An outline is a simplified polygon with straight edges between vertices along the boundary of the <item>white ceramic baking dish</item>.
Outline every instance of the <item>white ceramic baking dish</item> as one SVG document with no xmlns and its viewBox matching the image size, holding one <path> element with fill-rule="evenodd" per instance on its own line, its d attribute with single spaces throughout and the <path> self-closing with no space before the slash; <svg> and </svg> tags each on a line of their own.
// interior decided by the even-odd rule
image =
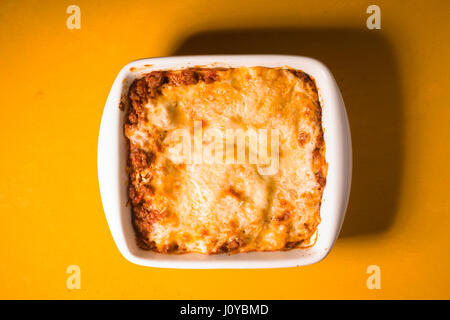
<svg viewBox="0 0 450 320">
<path fill-rule="evenodd" d="M 279 55 L 210 55 L 206 56 L 186 56 L 151 58 L 134 61 L 122 68 L 115 80 L 106 103 L 101 121 L 98 144 L 98 175 L 100 191 L 104 210 L 113 238 L 121 254 L 129 261 L 139 265 L 154 267 L 175 268 L 272 268 L 302 266 L 318 262 L 327 256 L 338 236 L 345 214 L 350 190 L 352 163 L 350 130 L 343 101 L 337 85 L 332 75 L 326 66 L 317 60 L 307 57 Z M 193 254 L 173 255 L 156 253 L 140 249 L 136 244 L 130 208 L 127 204 L 127 175 L 125 171 L 127 154 L 126 141 L 123 132 L 123 122 L 125 113 L 119 110 L 120 97 L 127 92 L 129 86 L 136 77 L 153 70 L 180 69 L 194 66 L 215 67 L 259 66 L 272 67 L 287 67 L 301 70 L 312 76 L 316 81 L 323 110 L 323 123 L 328 169 L 327 181 L 321 206 L 321 222 L 318 228 L 316 244 L 312 247 L 305 249 L 295 249 L 288 251 L 209 255 Z"/>
</svg>

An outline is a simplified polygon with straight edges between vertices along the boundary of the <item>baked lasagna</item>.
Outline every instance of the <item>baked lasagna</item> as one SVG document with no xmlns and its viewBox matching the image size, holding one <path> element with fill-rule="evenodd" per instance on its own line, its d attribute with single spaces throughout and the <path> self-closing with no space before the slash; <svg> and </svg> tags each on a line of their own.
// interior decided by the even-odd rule
<svg viewBox="0 0 450 320">
<path fill-rule="evenodd" d="M 126 110 L 124 130 L 129 146 L 127 169 L 129 177 L 129 202 L 138 245 L 142 249 L 165 253 L 199 253 L 206 254 L 285 250 L 312 245 L 320 219 L 320 209 L 323 192 L 326 183 L 327 165 L 325 158 L 325 146 L 321 121 L 322 113 L 314 78 L 299 70 L 259 67 L 242 67 L 238 68 L 195 68 L 179 70 L 153 71 L 136 79 L 130 86 L 123 106 Z"/>
</svg>

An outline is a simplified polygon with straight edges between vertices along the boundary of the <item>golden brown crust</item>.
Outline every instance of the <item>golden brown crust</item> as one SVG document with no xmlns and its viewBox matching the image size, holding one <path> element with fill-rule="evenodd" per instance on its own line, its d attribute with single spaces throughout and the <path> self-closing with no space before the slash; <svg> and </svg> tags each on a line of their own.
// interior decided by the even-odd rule
<svg viewBox="0 0 450 320">
<path fill-rule="evenodd" d="M 327 167 L 325 156 L 325 146 L 321 121 L 321 110 L 315 81 L 308 75 L 298 70 L 286 70 L 287 73 L 266 72 L 265 68 L 256 67 L 240 79 L 241 74 L 233 69 L 195 68 L 171 71 L 153 71 L 134 81 L 128 91 L 127 112 L 124 128 L 129 144 L 128 170 L 129 178 L 129 199 L 132 209 L 132 218 L 138 245 L 143 249 L 166 253 L 177 253 L 198 252 L 211 254 L 224 252 L 231 253 L 254 251 L 270 251 L 297 248 L 308 244 L 320 221 L 319 209 L 326 181 Z M 258 77 L 264 78 L 269 85 L 279 77 L 292 87 L 293 80 L 288 77 L 287 72 L 293 74 L 299 81 L 301 88 L 296 99 L 304 104 L 298 111 L 316 131 L 299 130 L 295 135 L 296 144 L 301 151 L 313 144 L 311 148 L 311 169 L 317 185 L 307 192 L 301 194 L 295 189 L 278 190 L 267 181 L 265 207 L 257 209 L 253 195 L 232 184 L 224 188 L 214 209 L 216 213 L 224 208 L 232 211 L 235 205 L 238 211 L 242 204 L 249 206 L 250 213 L 261 212 L 263 221 L 253 234 L 247 231 L 256 229 L 242 229 L 242 212 L 229 211 L 231 215 L 236 214 L 236 219 L 231 219 L 225 227 L 220 221 L 222 233 L 226 232 L 225 238 L 214 237 L 213 227 L 201 229 L 198 234 L 208 240 L 208 249 L 204 251 L 187 246 L 196 236 L 191 232 L 185 231 L 162 242 L 155 238 L 155 227 L 160 228 L 167 224 L 174 226 L 180 225 L 180 212 L 173 208 L 184 187 L 182 178 L 186 170 L 186 163 L 176 164 L 160 156 L 166 151 L 166 138 L 170 133 L 170 127 L 152 125 L 153 119 L 149 118 L 148 107 L 160 103 L 161 98 L 176 96 L 178 87 L 182 88 L 199 85 L 203 88 L 214 88 L 214 82 L 229 81 L 233 86 L 232 90 L 239 90 L 247 82 L 258 81 Z M 177 117 L 188 117 L 191 121 L 200 120 L 205 128 L 214 118 L 208 118 L 209 109 L 201 110 L 186 108 L 185 114 Z M 199 89 L 199 98 L 218 104 L 232 103 L 232 97 L 218 95 L 219 89 L 215 94 L 202 96 Z M 292 116 L 279 111 L 268 109 L 268 116 L 273 118 Z M 145 128 L 145 142 L 137 143 L 133 134 L 141 131 Z M 302 212 L 292 201 L 298 202 L 308 208 L 308 214 Z M 272 235 L 276 235 L 278 245 L 272 245 L 270 241 Z M 278 180 L 288 179 L 288 172 Z M 237 113 L 232 119 L 239 119 L 242 115 Z M 281 149 L 280 154 L 288 153 L 288 149 Z M 233 73 L 234 80 L 230 80 L 230 73 Z M 220 201 L 225 201 L 223 207 Z"/>
</svg>

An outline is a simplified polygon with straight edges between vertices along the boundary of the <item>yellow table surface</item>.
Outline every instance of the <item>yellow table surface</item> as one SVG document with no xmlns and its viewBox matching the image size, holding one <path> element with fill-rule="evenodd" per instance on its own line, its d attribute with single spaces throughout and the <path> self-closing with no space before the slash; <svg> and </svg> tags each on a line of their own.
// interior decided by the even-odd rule
<svg viewBox="0 0 450 320">
<path fill-rule="evenodd" d="M 0 5 L 0 151 L 0 298 L 88 299 L 199 299 L 226 298 L 245 299 L 450 298 L 450 196 L 449 192 L 450 102 L 450 1 L 207 1 L 75 1 L 2 1 Z M 102 111 L 113 80 L 123 65 L 137 58 L 200 53 L 282 53 L 311 56 L 321 60 L 330 67 L 342 91 L 351 123 L 354 152 L 354 174 L 350 204 L 342 232 L 331 254 L 323 262 L 305 267 L 261 270 L 176 270 L 141 267 L 126 261 L 115 246 L 103 212 L 97 178 L 97 139 Z M 381 7 L 381 30 L 368 30 L 366 7 L 375 3 Z M 73 3 L 81 8 L 81 30 L 68 30 L 66 8 Z M 81 270 L 81 290 L 68 290 L 66 267 L 77 264 Z M 368 265 L 378 265 L 381 271 L 381 290 L 369 290 L 366 285 Z"/>
</svg>

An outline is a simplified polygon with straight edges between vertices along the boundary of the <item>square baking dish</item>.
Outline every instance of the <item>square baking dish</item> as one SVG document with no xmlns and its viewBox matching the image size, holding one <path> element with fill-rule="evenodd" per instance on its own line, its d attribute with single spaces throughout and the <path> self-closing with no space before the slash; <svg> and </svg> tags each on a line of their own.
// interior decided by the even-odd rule
<svg viewBox="0 0 450 320">
<path fill-rule="evenodd" d="M 308 57 L 280 55 L 208 55 L 206 56 L 185 56 L 152 58 L 133 61 L 122 68 L 115 80 L 108 97 L 102 116 L 99 135 L 97 161 L 100 192 L 104 210 L 111 233 L 120 252 L 126 259 L 135 264 L 152 267 L 196 269 L 237 268 L 273 268 L 302 266 L 318 262 L 327 256 L 338 236 L 344 218 L 350 191 L 352 167 L 352 156 L 350 130 L 343 100 L 336 82 L 327 67 L 319 61 Z M 165 254 L 142 250 L 137 246 L 131 216 L 131 208 L 127 204 L 128 198 L 127 194 L 128 178 L 126 171 L 127 155 L 127 142 L 123 132 L 123 128 L 125 113 L 119 109 L 121 99 L 126 95 L 133 80 L 146 73 L 156 70 L 171 70 L 195 67 L 238 67 L 241 66 L 254 66 L 291 68 L 301 70 L 315 79 L 322 108 L 322 121 L 328 166 L 327 181 L 321 204 L 321 222 L 318 227 L 314 246 L 304 249 L 295 249 L 284 251 L 205 255 L 192 253 L 179 255 Z"/>
</svg>

